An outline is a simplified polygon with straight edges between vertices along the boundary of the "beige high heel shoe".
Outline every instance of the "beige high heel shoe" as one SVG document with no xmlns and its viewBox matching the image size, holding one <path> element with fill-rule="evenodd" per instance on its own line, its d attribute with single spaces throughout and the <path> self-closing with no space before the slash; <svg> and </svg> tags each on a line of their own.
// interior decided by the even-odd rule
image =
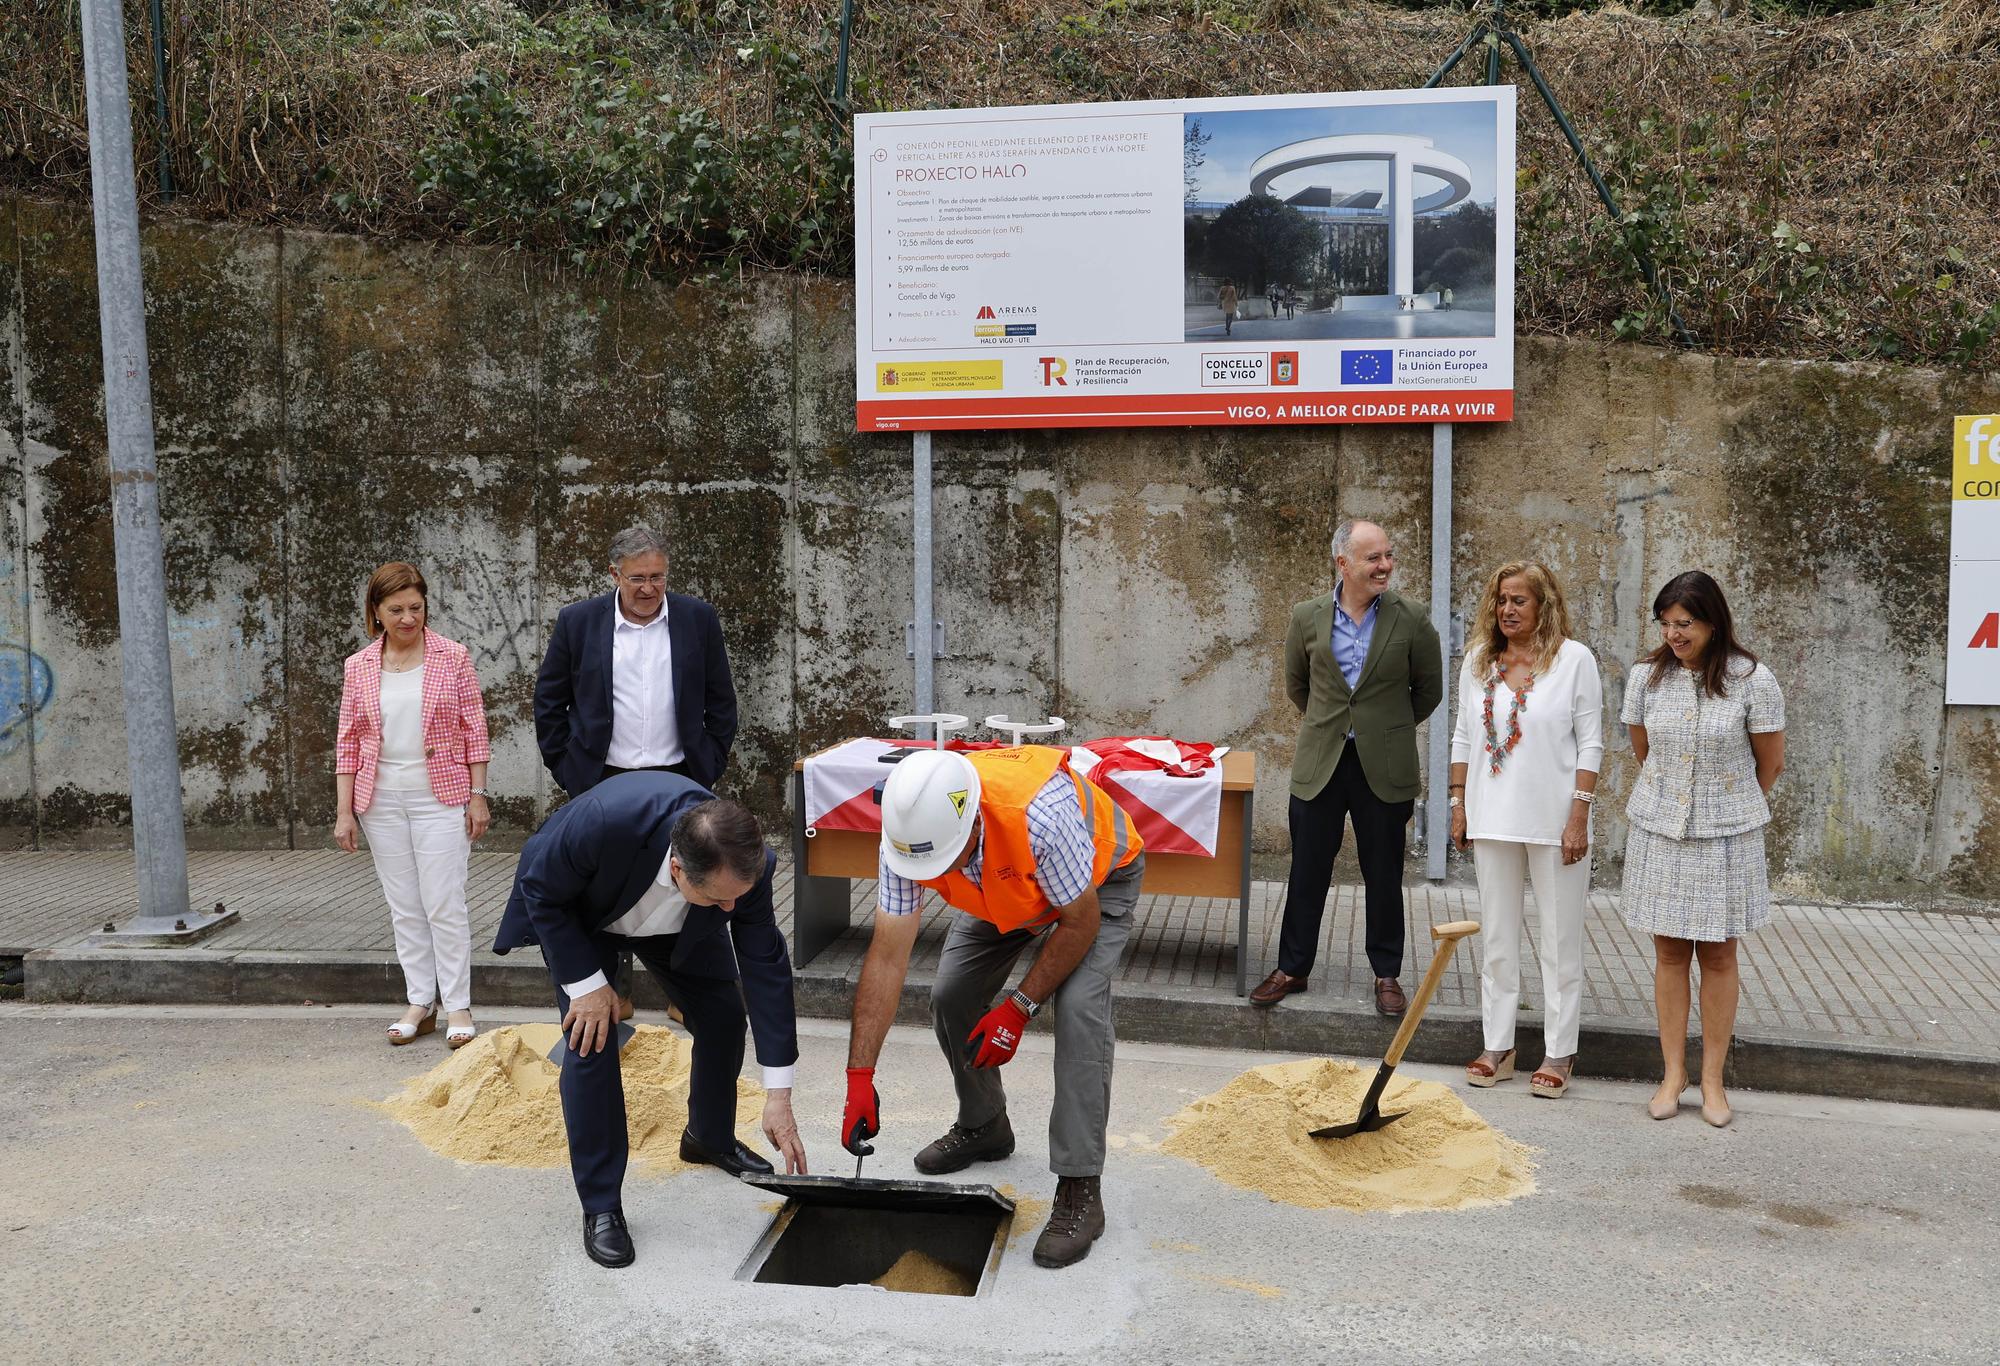
<svg viewBox="0 0 2000 1366">
<path fill-rule="evenodd" d="M 1679 1113 L 1680 1105 L 1680 1097 L 1693 1082 L 1684 1081 L 1683 1086 L 1669 1099 L 1663 1100 L 1657 1095 L 1647 1103 L 1647 1110 L 1650 1117 L 1657 1121 L 1670 1119 Z"/>
</svg>

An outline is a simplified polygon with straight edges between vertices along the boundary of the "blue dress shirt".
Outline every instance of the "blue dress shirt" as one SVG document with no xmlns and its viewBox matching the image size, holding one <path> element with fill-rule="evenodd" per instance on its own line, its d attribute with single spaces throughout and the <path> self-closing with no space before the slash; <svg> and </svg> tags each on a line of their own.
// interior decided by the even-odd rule
<svg viewBox="0 0 2000 1366">
<path fill-rule="evenodd" d="M 1370 649 L 1379 612 L 1380 596 L 1373 599 L 1358 624 L 1347 614 L 1340 601 L 1341 585 L 1337 582 L 1335 588 L 1335 599 L 1330 647 L 1339 668 L 1350 689 L 1356 686 Z"/>
</svg>

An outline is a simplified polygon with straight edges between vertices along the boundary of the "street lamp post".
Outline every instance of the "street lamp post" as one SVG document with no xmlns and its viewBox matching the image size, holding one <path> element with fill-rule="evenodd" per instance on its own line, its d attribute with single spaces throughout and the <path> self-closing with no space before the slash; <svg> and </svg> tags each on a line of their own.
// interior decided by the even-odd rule
<svg viewBox="0 0 2000 1366">
<path fill-rule="evenodd" d="M 93 942 L 133 946 L 193 940 L 236 918 L 232 912 L 195 916 L 189 909 L 185 836 L 170 662 L 163 560 L 123 17 L 118 0 L 82 0 L 82 16 L 109 466 L 139 917 L 94 938 Z"/>
</svg>

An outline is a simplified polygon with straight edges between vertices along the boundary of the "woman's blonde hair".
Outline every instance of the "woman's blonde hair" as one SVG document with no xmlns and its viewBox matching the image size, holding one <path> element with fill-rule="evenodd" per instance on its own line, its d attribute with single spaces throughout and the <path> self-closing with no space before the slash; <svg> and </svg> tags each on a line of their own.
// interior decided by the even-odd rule
<svg viewBox="0 0 2000 1366">
<path fill-rule="evenodd" d="M 1501 584 L 1511 577 L 1525 580 L 1538 605 L 1537 623 L 1530 642 L 1534 670 L 1542 672 L 1551 664 L 1571 629 L 1565 597 L 1553 573 L 1545 565 L 1530 561 L 1511 561 L 1496 569 L 1485 584 L 1468 638 L 1467 656 L 1475 675 L 1481 675 L 1508 644 L 1497 623 L 1498 596 Z"/>
<path fill-rule="evenodd" d="M 381 604 L 388 598 L 413 587 L 424 599 L 427 610 L 428 587 L 424 577 L 415 566 L 405 562 L 389 562 L 382 565 L 371 575 L 364 593 L 364 626 L 371 640 L 382 634 L 383 629 L 377 614 Z"/>
</svg>

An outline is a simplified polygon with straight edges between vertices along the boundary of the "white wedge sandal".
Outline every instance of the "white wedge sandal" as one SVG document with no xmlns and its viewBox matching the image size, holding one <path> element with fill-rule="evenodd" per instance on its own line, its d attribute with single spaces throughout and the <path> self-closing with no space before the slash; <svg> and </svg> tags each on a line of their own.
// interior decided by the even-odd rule
<svg viewBox="0 0 2000 1366">
<path fill-rule="evenodd" d="M 422 1019 L 414 1024 L 399 1020 L 388 1026 L 386 1031 L 389 1043 L 393 1046 L 406 1045 L 418 1037 L 434 1032 L 437 1026 L 437 1013 L 434 1006 Z"/>
<path fill-rule="evenodd" d="M 447 1029 L 446 1041 L 449 1048 L 455 1050 L 469 1044 L 477 1035 L 477 1024 L 468 1020 L 465 1024 L 453 1024 Z"/>
</svg>

